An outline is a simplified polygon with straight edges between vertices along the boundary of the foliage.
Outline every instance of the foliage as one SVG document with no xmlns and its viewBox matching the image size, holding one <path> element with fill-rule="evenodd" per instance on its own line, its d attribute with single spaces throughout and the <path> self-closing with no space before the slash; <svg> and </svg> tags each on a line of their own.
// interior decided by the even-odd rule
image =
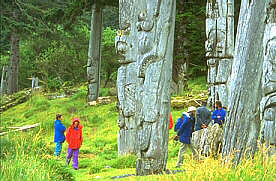
<svg viewBox="0 0 276 181">
<path fill-rule="evenodd" d="M 19 89 L 30 87 L 31 83 L 30 79 L 33 75 L 38 77 L 47 90 L 56 91 L 60 91 L 67 84 L 75 85 L 78 83 L 86 81 L 86 69 L 91 17 L 91 8 L 94 1 L 77 1 L 73 0 L 67 1 L 45 1 L 37 0 L 33 1 L 29 0 L 25 1 L 10 1 L 2 0 L 1 5 L 2 9 L 0 18 L 1 24 L 1 38 L 0 36 L 1 52 L 0 63 L 1 73 L 3 65 L 9 65 L 10 48 L 9 42 L 11 32 L 16 31 L 20 36 L 20 46 L 19 50 L 20 54 L 19 69 Z M 118 17 L 114 19 L 118 14 L 118 8 L 114 7 L 108 7 L 104 9 L 104 27 L 107 27 L 103 32 L 103 48 L 102 46 L 103 55 L 102 59 L 108 63 L 103 62 L 102 74 L 101 80 L 103 80 L 105 85 L 110 81 L 114 81 L 116 76 L 116 54 L 113 41 L 116 34 L 116 30 L 111 30 L 109 27 L 118 28 Z M 112 2 L 102 1 L 102 6 L 111 5 L 117 5 Z M 18 17 L 13 17 L 14 12 Z"/>
<path fill-rule="evenodd" d="M 115 50 L 114 42 L 116 34 L 116 30 L 110 29 L 112 28 L 107 27 L 103 32 L 102 45 L 102 54 L 101 73 L 101 78 L 105 80 L 104 87 L 106 87 L 108 82 L 112 80 L 114 82 L 116 81 L 117 75 L 117 70 L 119 67 L 118 57 L 116 53 L 116 48 Z"/>
<path fill-rule="evenodd" d="M 193 77 L 207 73 L 206 72 L 205 43 L 206 38 L 205 35 L 205 1 L 177 1 L 177 9 L 175 27 L 174 57 L 173 68 L 173 81 L 178 82 L 179 77 L 184 70 L 181 70 L 181 66 L 186 64 L 186 68 L 189 72 L 184 76 Z"/>
</svg>

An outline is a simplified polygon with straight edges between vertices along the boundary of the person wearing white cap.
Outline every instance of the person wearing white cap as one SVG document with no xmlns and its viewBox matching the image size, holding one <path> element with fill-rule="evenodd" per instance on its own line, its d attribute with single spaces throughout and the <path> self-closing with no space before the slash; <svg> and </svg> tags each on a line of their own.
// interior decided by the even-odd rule
<svg viewBox="0 0 276 181">
<path fill-rule="evenodd" d="M 183 157 L 185 150 L 189 147 L 192 151 L 194 155 L 196 153 L 191 144 L 190 139 L 191 138 L 195 122 L 195 116 L 196 108 L 193 106 L 189 107 L 187 113 L 183 113 L 182 116 L 183 119 L 179 120 L 180 122 L 176 123 L 178 124 L 178 127 L 174 129 L 177 131 L 177 135 L 179 138 L 179 142 L 180 140 L 181 144 L 178 155 L 178 159 L 177 162 L 176 167 L 180 167 L 183 163 Z"/>
</svg>

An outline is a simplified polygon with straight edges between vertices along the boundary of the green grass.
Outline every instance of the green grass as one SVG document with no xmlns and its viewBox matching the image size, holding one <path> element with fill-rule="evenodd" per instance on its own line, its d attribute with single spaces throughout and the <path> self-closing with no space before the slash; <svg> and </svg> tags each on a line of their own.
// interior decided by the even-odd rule
<svg viewBox="0 0 276 181">
<path fill-rule="evenodd" d="M 91 107 L 86 104 L 86 88 L 82 87 L 77 93 L 69 98 L 63 98 L 51 100 L 44 96 L 39 94 L 32 96 L 30 100 L 6 111 L 1 116 L 1 131 L 8 130 L 8 126 L 20 126 L 28 124 L 40 123 L 40 126 L 26 132 L 13 133 L 0 137 L 1 148 L 0 155 L 0 178 L 4 180 L 73 180 L 79 181 L 90 180 L 110 180 L 111 177 L 126 174 L 135 174 L 135 156 L 129 155 L 122 157 L 118 157 L 117 152 L 117 133 L 118 129 L 117 124 L 118 113 L 116 111 L 115 103 L 104 105 Z M 185 169 L 185 172 L 174 175 L 159 175 L 143 177 L 130 177 L 119 180 L 273 180 L 276 176 L 276 158 L 265 159 L 258 155 L 252 160 L 246 161 L 234 169 L 229 166 L 222 166 L 220 159 L 207 158 L 200 163 L 190 160 L 190 150 L 184 156 L 184 166 L 180 169 Z M 79 117 L 83 126 L 84 143 L 80 150 L 78 171 L 73 170 L 71 165 L 67 166 L 65 162 L 66 153 L 68 148 L 67 143 L 63 144 L 63 150 L 61 155 L 58 159 L 53 154 L 55 146 L 53 139 L 54 133 L 53 122 L 57 113 L 63 114 L 63 121 L 66 127 L 70 126 L 72 117 L 77 116 Z M 175 166 L 179 147 L 179 143 L 172 140 L 175 134 L 171 129 L 170 131 L 168 160 L 167 169 L 175 169 Z M 190 82 L 191 89 L 190 93 L 206 91 L 203 77 Z M 181 114 L 185 110 L 172 110 L 172 115 L 175 121 Z"/>
</svg>

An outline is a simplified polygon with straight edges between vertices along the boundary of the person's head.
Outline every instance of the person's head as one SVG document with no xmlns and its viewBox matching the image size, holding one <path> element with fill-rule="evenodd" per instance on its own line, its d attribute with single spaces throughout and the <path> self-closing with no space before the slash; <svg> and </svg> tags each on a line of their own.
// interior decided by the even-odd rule
<svg viewBox="0 0 276 181">
<path fill-rule="evenodd" d="M 80 123 L 79 118 L 76 117 L 72 119 L 72 123 L 75 128 L 78 127 L 79 123 Z"/>
<path fill-rule="evenodd" d="M 201 107 L 202 106 L 206 107 L 207 106 L 207 102 L 206 101 L 202 101 L 201 103 Z"/>
<path fill-rule="evenodd" d="M 187 111 L 191 116 L 195 117 L 196 107 L 192 106 L 190 106 L 189 108 L 188 106 L 188 111 Z"/>
<path fill-rule="evenodd" d="M 215 103 L 215 108 L 217 109 L 221 109 L 222 108 L 222 104 L 220 100 L 219 102 L 218 99 Z"/>
<path fill-rule="evenodd" d="M 60 114 L 56 114 L 56 120 L 62 120 L 62 115 Z"/>
</svg>

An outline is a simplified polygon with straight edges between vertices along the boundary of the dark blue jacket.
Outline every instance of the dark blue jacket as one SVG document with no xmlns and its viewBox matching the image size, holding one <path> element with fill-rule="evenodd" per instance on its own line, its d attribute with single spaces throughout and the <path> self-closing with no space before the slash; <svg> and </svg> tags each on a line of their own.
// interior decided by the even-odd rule
<svg viewBox="0 0 276 181">
<path fill-rule="evenodd" d="M 196 114 L 195 130 L 195 131 L 200 130 L 203 123 L 204 124 L 207 126 L 208 126 L 208 125 L 211 121 L 212 120 L 211 113 L 206 107 L 202 106 L 198 108 L 197 107 Z"/>
<path fill-rule="evenodd" d="M 222 107 L 221 109 L 217 109 L 213 111 L 212 116 L 213 121 L 214 119 L 214 123 L 219 123 L 217 124 L 221 125 L 223 124 L 225 120 L 226 112 Z M 217 117 L 220 116 L 220 118 Z"/>
<path fill-rule="evenodd" d="M 185 115 L 183 121 L 181 121 L 179 128 L 177 131 L 177 135 L 179 136 L 179 141 L 186 144 L 190 144 L 190 138 L 192 134 L 194 125 L 194 118 L 190 116 Z"/>
<path fill-rule="evenodd" d="M 177 122 L 174 127 L 174 130 L 176 133 L 179 129 L 184 119 L 184 115 L 181 116 L 183 117 L 178 118 Z"/>
<path fill-rule="evenodd" d="M 54 125 L 55 132 L 54 133 L 54 142 L 64 142 L 65 138 L 64 133 L 66 129 L 64 125 L 62 124 L 60 120 L 55 120 Z"/>
</svg>

